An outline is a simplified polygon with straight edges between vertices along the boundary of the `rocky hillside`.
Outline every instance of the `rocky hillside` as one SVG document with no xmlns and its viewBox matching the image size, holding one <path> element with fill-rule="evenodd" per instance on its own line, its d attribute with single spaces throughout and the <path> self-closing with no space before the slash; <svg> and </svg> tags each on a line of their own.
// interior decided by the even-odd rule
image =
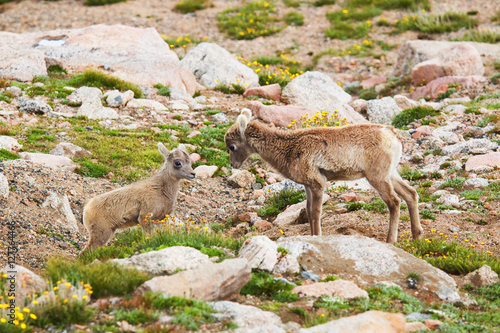
<svg viewBox="0 0 500 333">
<path fill-rule="evenodd" d="M 18 297 L 35 290 L 43 294 L 48 279 L 52 287 L 50 297 L 62 296 L 64 282 L 77 301 L 67 309 L 82 315 L 67 323 L 53 319 L 37 324 L 35 319 L 18 319 L 36 331 L 42 328 L 91 331 L 184 330 L 287 331 L 332 331 L 335 324 L 360 332 L 355 323 L 335 319 L 357 314 L 361 321 L 383 322 L 389 332 L 420 331 L 424 326 L 450 332 L 495 331 L 498 323 L 498 283 L 500 270 L 499 177 L 500 45 L 499 16 L 492 1 L 413 1 L 411 6 L 403 1 L 284 1 L 247 3 L 197 1 L 204 8 L 184 10 L 191 2 L 129 1 L 91 7 L 79 1 L 9 2 L 0 6 L 0 217 L 2 221 L 0 257 L 4 263 L 14 262 L 44 277 L 19 268 Z M 305 197 L 299 185 L 283 178 L 256 155 L 241 170 L 231 169 L 223 138 L 226 131 L 244 107 L 265 122 L 288 129 L 315 126 L 338 126 L 367 122 L 394 125 L 405 147 L 398 171 L 417 190 L 424 240 L 412 242 L 407 206 L 402 204 L 397 247 L 386 245 L 389 212 L 367 180 L 328 183 L 325 193 L 322 220 L 324 238 L 310 238 L 309 224 L 304 220 Z M 156 143 L 163 142 L 170 150 L 184 142 L 193 161 L 197 179 L 182 183 L 174 215 L 157 222 L 166 228 L 150 239 L 135 229 L 118 234 L 111 245 L 88 256 L 78 256 L 89 237 L 81 221 L 83 206 L 90 198 L 154 174 L 163 162 Z M 122 276 L 138 275 L 118 289 L 96 278 L 100 270 Z M 152 291 L 180 297 L 169 306 Z M 50 310 L 25 303 L 28 310 L 49 316 Z M 95 259 L 102 261 L 91 274 L 87 265 Z M 212 303 L 185 303 L 184 296 Z M 199 276 L 217 276 L 220 280 L 200 281 Z M 170 263 L 172 256 L 191 260 Z M 77 286 L 80 278 L 92 288 Z M 471 319 L 461 307 L 478 316 Z M 183 313 L 185 308 L 200 314 Z"/>
</svg>

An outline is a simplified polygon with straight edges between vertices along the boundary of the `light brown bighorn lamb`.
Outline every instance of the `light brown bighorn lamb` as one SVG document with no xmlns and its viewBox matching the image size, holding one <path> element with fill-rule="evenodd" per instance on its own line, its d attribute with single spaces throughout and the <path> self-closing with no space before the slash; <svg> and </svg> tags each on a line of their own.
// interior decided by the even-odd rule
<svg viewBox="0 0 500 333">
<path fill-rule="evenodd" d="M 251 153 L 257 153 L 272 167 L 288 178 L 305 186 L 307 198 L 306 213 L 310 223 L 312 235 L 321 235 L 321 219 L 323 190 L 327 181 L 340 180 L 353 180 L 365 177 L 378 192 L 390 210 L 390 221 L 387 242 L 392 243 L 396 242 L 400 208 L 400 200 L 397 193 L 406 201 L 410 214 L 412 235 L 414 239 L 421 239 L 423 231 L 419 220 L 417 192 L 402 179 L 396 169 L 402 153 L 402 145 L 391 126 L 372 124 L 349 125 L 336 128 L 311 128 L 295 130 L 281 130 L 270 127 L 257 120 L 251 120 L 251 111 L 245 108 L 238 117 L 236 122 L 225 135 L 225 143 L 230 152 L 230 160 L 233 168 L 239 168 Z"/>
<path fill-rule="evenodd" d="M 113 235 L 116 230 L 134 226 L 140 224 L 145 232 L 151 231 L 151 225 L 146 222 L 146 218 L 153 220 L 162 220 L 166 214 L 171 214 L 175 204 L 181 179 L 187 179 L 191 180 L 195 178 L 190 157 L 183 146 L 169 152 L 162 143 L 158 143 L 158 148 L 165 160 L 157 174 L 147 179 L 139 181 L 93 198 L 88 201 L 84 208 L 83 215 L 83 222 L 89 233 L 90 237 L 89 241 L 83 252 L 94 249 L 107 243 Z"/>
</svg>

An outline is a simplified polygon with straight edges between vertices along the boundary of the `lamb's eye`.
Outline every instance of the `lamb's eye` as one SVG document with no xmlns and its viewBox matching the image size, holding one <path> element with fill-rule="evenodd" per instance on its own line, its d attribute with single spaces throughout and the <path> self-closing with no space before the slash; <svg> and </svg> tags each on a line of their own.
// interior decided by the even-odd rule
<svg viewBox="0 0 500 333">
<path fill-rule="evenodd" d="M 174 164 L 177 168 L 178 167 L 182 166 L 182 163 L 179 161 L 175 161 Z"/>
<path fill-rule="evenodd" d="M 229 149 L 232 151 L 233 151 L 237 148 L 236 147 L 233 143 L 233 145 L 230 145 Z"/>
</svg>

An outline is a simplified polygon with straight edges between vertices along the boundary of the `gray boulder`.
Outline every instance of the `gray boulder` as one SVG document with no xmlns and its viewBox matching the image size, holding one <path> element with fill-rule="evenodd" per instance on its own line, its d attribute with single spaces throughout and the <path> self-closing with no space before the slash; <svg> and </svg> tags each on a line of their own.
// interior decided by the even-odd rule
<svg viewBox="0 0 500 333">
<path fill-rule="evenodd" d="M 402 111 L 395 100 L 391 97 L 383 97 L 382 99 L 378 99 L 368 100 L 366 103 L 368 118 L 372 123 L 383 124 L 390 124 L 393 118 Z"/>
<path fill-rule="evenodd" d="M 52 107 L 46 103 L 45 102 L 34 99 L 30 99 L 25 97 L 20 97 L 19 100 L 19 109 L 20 111 L 30 113 L 43 115 L 53 111 Z"/>
<path fill-rule="evenodd" d="M 305 107 L 319 111 L 326 111 L 332 115 L 336 109 L 340 120 L 346 117 L 346 121 L 350 123 L 366 123 L 367 121 L 348 104 L 351 100 L 351 96 L 347 93 L 329 76 L 320 72 L 315 71 L 311 71 L 298 76 L 291 81 L 283 90 L 281 99 L 284 103 Z"/>
<path fill-rule="evenodd" d="M 405 251 L 390 244 L 380 242 L 370 238 L 359 236 L 332 235 L 323 237 L 305 236 L 299 236 L 282 238 L 277 241 L 277 245 L 286 249 L 288 253 L 294 256 L 310 270 L 318 274 L 332 274 L 342 277 L 343 279 L 355 281 L 361 288 L 368 288 L 380 282 L 391 281 L 403 287 L 406 287 L 406 277 L 409 272 L 417 272 L 422 277 L 421 288 L 430 291 L 445 301 L 454 302 L 461 300 L 456 283 L 452 278 L 442 271 L 428 264 L 425 260 L 419 259 Z"/>
<path fill-rule="evenodd" d="M 8 199 L 10 188 L 9 190 L 9 185 L 7 177 L 2 173 L 0 173 L 0 199 Z"/>
<path fill-rule="evenodd" d="M 180 246 L 175 246 L 156 251 L 152 251 L 140 254 L 134 255 L 128 258 L 112 260 L 113 262 L 140 270 L 153 275 L 158 275 L 173 274 L 179 270 L 187 270 L 196 268 L 201 265 L 211 263 L 209 257 L 198 250 L 190 247 Z"/>
<path fill-rule="evenodd" d="M 213 88 L 219 84 L 223 84 L 227 85 L 236 84 L 240 85 L 245 88 L 254 87 L 259 86 L 259 79 L 257 74 L 249 67 L 239 61 L 228 51 L 217 44 L 204 42 L 199 44 L 185 55 L 181 61 L 181 64 L 191 71 L 203 86 L 209 88 Z"/>
</svg>

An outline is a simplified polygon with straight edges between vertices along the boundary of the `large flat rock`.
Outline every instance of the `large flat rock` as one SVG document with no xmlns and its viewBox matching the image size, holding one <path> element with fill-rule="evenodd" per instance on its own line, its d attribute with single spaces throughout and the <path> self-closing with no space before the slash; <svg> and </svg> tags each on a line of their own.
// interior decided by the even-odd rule
<svg viewBox="0 0 500 333">
<path fill-rule="evenodd" d="M 66 29 L 20 34 L 5 32 L 0 32 L 0 77 L 8 78 L 22 81 L 31 81 L 35 75 L 47 75 L 47 67 L 54 64 L 58 64 L 64 68 L 74 71 L 81 71 L 88 67 L 109 69 L 110 73 L 124 80 L 140 85 L 152 85 L 160 83 L 173 88 L 193 94 L 197 86 L 196 80 L 191 72 L 181 65 L 177 56 L 154 28 L 137 28 L 120 25 L 108 25 L 100 24 L 78 29 Z"/>
</svg>

